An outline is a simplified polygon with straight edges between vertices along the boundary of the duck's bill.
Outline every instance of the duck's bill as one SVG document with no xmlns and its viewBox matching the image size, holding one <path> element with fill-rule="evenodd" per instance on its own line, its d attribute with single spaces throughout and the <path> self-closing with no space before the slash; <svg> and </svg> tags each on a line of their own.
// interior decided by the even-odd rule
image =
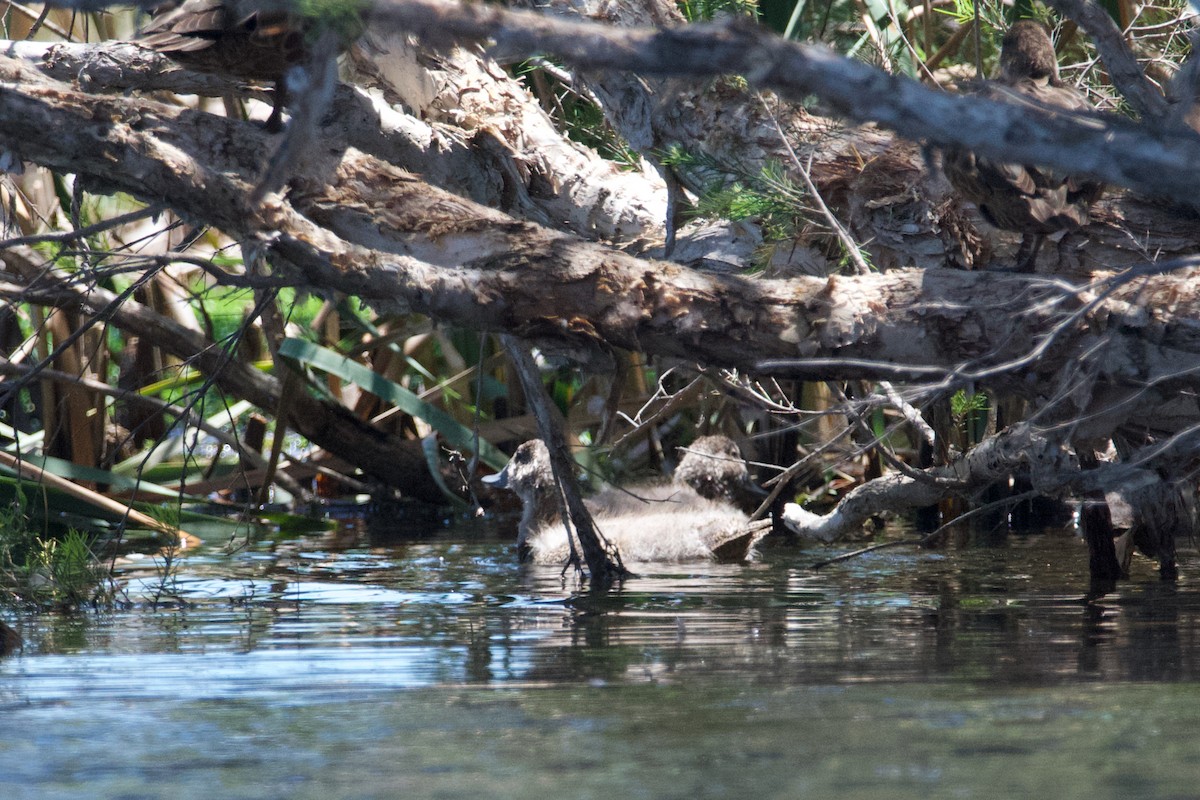
<svg viewBox="0 0 1200 800">
<path fill-rule="evenodd" d="M 491 488 L 498 489 L 503 489 L 508 488 L 507 470 L 502 470 L 501 472 L 486 476 L 480 479 L 483 484 Z"/>
</svg>

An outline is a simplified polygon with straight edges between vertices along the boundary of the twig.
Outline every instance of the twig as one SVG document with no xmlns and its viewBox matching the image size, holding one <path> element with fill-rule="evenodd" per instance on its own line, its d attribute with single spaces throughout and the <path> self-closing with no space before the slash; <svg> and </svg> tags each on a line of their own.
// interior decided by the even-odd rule
<svg viewBox="0 0 1200 800">
<path fill-rule="evenodd" d="M 898 540 L 872 545 L 811 564 L 809 569 L 816 571 L 833 564 L 849 560 L 868 553 L 888 548 L 910 545 L 920 546 L 927 542 L 933 534 L 927 536 Z"/>
<path fill-rule="evenodd" d="M 810 153 L 807 165 L 802 165 L 796 153 L 784 132 L 776 116 L 769 107 L 760 93 L 755 93 L 767 116 L 771 121 L 796 170 L 801 176 L 810 195 L 814 200 L 821 212 L 835 232 L 847 255 L 854 265 L 857 274 L 864 275 L 871 273 L 870 268 L 862 257 L 860 248 L 823 200 L 810 174 L 813 157 Z"/>
<path fill-rule="evenodd" d="M 1121 31 L 1107 10 L 1092 0 L 1046 0 L 1048 4 L 1065 16 L 1077 22 L 1091 37 L 1108 72 L 1109 78 L 1141 116 L 1149 120 L 1161 120 L 1167 116 L 1169 105 L 1140 67 L 1134 54 L 1125 41 Z"/>
<path fill-rule="evenodd" d="M 919 410 L 903 399 L 899 393 L 889 381 L 880 381 L 878 385 L 884 392 L 889 401 L 899 410 L 904 417 L 920 434 L 925 441 L 932 447 L 936 447 L 936 436 L 934 430 L 923 418 Z"/>
<path fill-rule="evenodd" d="M 95 223 L 86 227 L 59 232 L 29 235 L 0 241 L 0 250 L 22 245 L 57 242 L 68 243 L 109 230 L 136 221 L 163 213 L 167 208 L 166 203 L 154 203 L 144 208 Z"/>
<path fill-rule="evenodd" d="M 942 61 L 949 56 L 957 52 L 963 41 L 976 27 L 973 18 L 961 25 L 951 36 L 925 63 L 925 70 L 931 73 L 936 70 Z"/>
<path fill-rule="evenodd" d="M 621 561 L 620 556 L 596 528 L 584 503 L 567 452 L 566 443 L 555 415 L 556 409 L 547 396 L 533 360 L 518 339 L 508 334 L 501 334 L 499 339 L 515 368 L 525 395 L 538 424 L 539 433 L 550 453 L 552 468 L 558 488 L 563 522 L 574 526 L 591 578 L 591 588 L 599 590 L 607 589 L 614 582 L 630 576 Z M 566 567 L 575 566 L 581 568 L 579 556 L 575 549 L 573 536 L 568 535 L 570 558 Z"/>
<path fill-rule="evenodd" d="M 201 544 L 202 540 L 186 532 L 182 529 L 167 525 L 129 506 L 117 502 L 103 495 L 73 483 L 14 456 L 0 449 L 0 465 L 11 468 L 30 480 L 48 485 L 88 504 L 108 512 L 123 516 L 138 525 L 170 535 L 178 537 L 178 542 L 181 547 L 189 547 Z"/>
</svg>

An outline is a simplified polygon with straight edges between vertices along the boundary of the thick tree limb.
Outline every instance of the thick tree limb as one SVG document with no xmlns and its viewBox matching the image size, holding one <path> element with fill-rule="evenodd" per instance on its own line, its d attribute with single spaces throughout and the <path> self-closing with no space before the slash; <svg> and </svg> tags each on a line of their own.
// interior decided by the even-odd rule
<svg viewBox="0 0 1200 800">
<path fill-rule="evenodd" d="M 1164 494 L 1173 499 L 1180 496 L 1180 486 L 1168 486 L 1153 468 L 1156 462 L 1190 455 L 1200 434 L 1198 426 L 1174 440 L 1169 447 L 1149 447 L 1128 461 L 1097 466 L 1090 453 L 1078 458 L 1064 443 L 1061 431 L 1043 429 L 1022 421 L 989 438 L 946 466 L 929 468 L 923 474 L 909 475 L 894 473 L 867 482 L 850 491 L 833 510 L 821 516 L 792 503 L 787 504 L 781 518 L 800 536 L 827 542 L 858 531 L 869 518 L 884 512 L 900 512 L 934 504 L 955 493 L 975 491 L 1015 473 L 1028 474 L 1034 492 L 1051 497 L 1072 492 L 1103 497 L 1105 492 L 1115 492 L 1141 507 L 1134 519 L 1135 526 L 1147 514 L 1179 526 L 1191 525 L 1196 511 L 1190 504 L 1183 514 L 1150 509 L 1155 503 L 1162 506 Z M 1176 531 L 1162 538 L 1173 545 Z M 1194 490 L 1185 488 L 1182 497 L 1192 497 Z"/>
<path fill-rule="evenodd" d="M 766 163 L 788 162 L 787 143 L 779 140 L 771 118 L 780 118 L 789 138 L 809 156 L 817 155 L 812 174 L 820 190 L 871 254 L 873 263 L 881 267 L 944 265 L 948 258 L 966 265 L 983 263 L 1008 245 L 1005 238 L 965 212 L 943 181 L 931 175 L 918 150 L 871 127 L 844 130 L 783 104 L 774 104 L 768 116 L 750 91 L 684 89 L 682 82 L 637 83 L 643 92 L 652 84 L 657 95 L 652 104 L 643 99 L 638 124 L 654 130 L 635 134 L 662 142 L 678 142 L 754 173 Z M 505 152 L 492 154 L 492 135 L 482 132 L 472 141 L 451 126 L 431 125 L 391 109 L 386 103 L 356 87 L 341 86 L 335 100 L 335 112 L 323 134 L 330 143 L 342 141 L 423 176 L 440 187 L 531 220 L 574 213 L 551 208 L 555 200 L 512 189 L 521 183 L 504 168 L 508 146 L 495 142 Z M 1189 252 L 1199 243 L 1192 224 L 1165 208 L 1127 197 L 1105 200 L 1088 230 L 1087 263 L 1111 269 L 1159 255 Z M 164 66 L 162 57 L 121 43 L 92 45 L 13 43 L 15 50 L 48 75 L 75 75 L 89 87 L 156 89 L 155 76 L 192 75 Z M 131 49 L 146 68 L 123 70 L 110 67 Z M 783 262 L 809 252 L 807 247 L 781 247 L 777 251 Z M 688 258 L 704 253 L 684 239 L 679 254 Z M 1043 261 L 1054 261 L 1054 249 L 1045 248 Z M 204 91 L 203 83 L 181 90 Z M 581 206 L 583 218 L 595 214 Z"/>
<path fill-rule="evenodd" d="M 440 187 L 547 225 L 554 220 L 579 233 L 620 241 L 660 239 L 665 219 L 665 191 L 660 182 L 620 168 L 559 134 L 543 110 L 494 64 L 458 49 L 433 61 L 437 79 L 445 83 L 437 98 L 401 96 L 421 113 L 421 119 L 395 110 L 384 99 L 357 86 L 339 85 L 323 133 L 421 175 Z M 124 42 L 91 43 L 4 42 L 3 52 L 29 62 L 47 76 L 73 82 L 88 92 L 136 90 L 220 96 L 241 88 L 239 84 L 211 75 L 185 70 L 161 54 Z M 385 86 L 394 97 L 393 83 L 403 86 L 421 82 L 418 75 L 406 81 L 400 76 L 417 74 L 423 68 L 403 36 L 365 46 L 356 57 L 360 69 L 378 69 L 375 81 L 392 81 Z M 452 99 L 468 105 L 455 111 L 465 128 L 433 120 L 436 109 L 415 105 L 419 101 L 430 104 L 436 100 L 449 116 Z"/>
<path fill-rule="evenodd" d="M 949 94 L 835 55 L 822 47 L 787 42 L 761 28 L 740 22 L 691 25 L 667 30 L 629 29 L 552 19 L 533 13 L 447 0 L 379 0 L 372 14 L 372 24 L 397 27 L 432 42 L 447 44 L 464 40 L 490 40 L 507 54 L 553 53 L 576 67 L 625 70 L 651 75 L 704 78 L 731 73 L 744 74 L 752 84 L 798 100 L 815 93 L 840 114 L 856 121 L 875 121 L 910 139 L 941 146 L 960 146 L 994 159 L 1049 166 L 1186 203 L 1194 199 L 1194 165 L 1200 162 L 1200 138 L 1189 131 L 1159 129 L 1111 117 L 1081 117 Z"/>
<path fill-rule="evenodd" d="M 253 243 L 314 289 L 358 295 L 382 308 L 416 311 L 472 328 L 554 338 L 583 345 L 598 339 L 621 347 L 748 369 L 767 358 L 827 360 L 812 368 L 824 377 L 921 376 L 924 370 L 1028 369 L 1035 338 L 1055 328 L 1065 309 L 1088 299 L 1067 283 L 1011 275 L 952 271 L 896 272 L 854 278 L 770 280 L 700 274 L 671 264 L 650 262 L 513 219 L 432 188 L 411 176 L 350 150 L 329 173 L 335 183 L 295 193 L 297 207 L 275 197 L 259 209 L 248 206 L 249 181 L 267 152 L 266 136 L 252 126 L 134 98 L 105 98 L 70 92 L 11 60 L 0 61 L 0 78 L 14 83 L 0 95 L 0 140 L 26 159 L 85 176 L 102 185 L 150 198 L 168 198 L 179 211 Z M 1191 368 L 1197 344 L 1187 321 L 1200 318 L 1198 298 L 1191 287 L 1161 276 L 1125 287 L 1077 321 L 1092 326 L 1080 340 L 1074 327 L 1054 342 L 1054 351 L 1067 356 L 1086 341 L 1095 344 L 1114 314 L 1123 324 L 1111 333 L 1112 375 L 1148 381 Z M 1157 291 L 1163 298 L 1152 321 L 1132 312 Z M 45 129 L 62 132 L 53 138 L 40 135 Z"/>
<path fill-rule="evenodd" d="M 600 352 L 610 345 L 750 370 L 773 358 L 776 368 L 804 377 L 912 378 L 998 386 L 1040 399 L 1045 446 L 1015 429 L 962 458 L 966 480 L 985 481 L 1041 453 L 1058 465 L 1067 440 L 1105 437 L 1132 420 L 1162 422 L 1162 432 L 1186 440 L 1198 414 L 1191 406 L 1168 423 L 1160 412 L 1181 386 L 1194 390 L 1200 370 L 1200 290 L 1175 276 L 1153 276 L 1103 287 L 1029 276 L 933 269 L 825 279 L 768 280 L 708 275 L 632 256 L 499 213 L 438 189 L 331 136 L 324 156 L 282 196 L 254 205 L 248 197 L 272 144 L 254 127 L 137 98 L 100 98 L 72 90 L 10 59 L 0 59 L 0 143 L 26 160 L 76 174 L 91 188 L 124 190 L 150 201 L 164 200 L 193 220 L 215 225 L 266 257 L 282 280 L 300 281 L 318 291 L 354 294 L 384 310 L 417 311 L 456 325 L 557 341 Z M 996 158 L 1042 163 L 1178 198 L 1193 198 L 1191 164 L 1200 163 L 1200 138 L 1114 120 L 1041 113 L 940 93 L 809 47 L 788 44 L 746 26 L 695 26 L 671 31 L 619 30 L 436 0 L 408 0 L 384 5 L 382 15 L 435 38 L 489 35 L 514 52 L 550 49 L 579 65 L 694 78 L 732 71 L 793 98 L 813 91 L 851 118 L 877 120 L 914 139 L 965 146 Z M 307 396 L 293 413 L 302 433 L 333 452 L 346 451 L 371 472 L 406 488 L 419 477 L 397 468 L 395 442 Z M 228 391 L 274 409 L 281 389 L 275 380 L 230 365 L 204 341 L 143 318 L 134 303 L 120 323 L 193 360 Z M 893 507 L 930 490 L 912 475 L 869 484 L 826 519 L 791 515 L 824 538 L 884 504 Z M 78 305 L 94 313 L 113 313 L 104 294 L 83 295 L 56 288 L 24 288 L 18 299 Z M 1008 446 L 1023 448 L 1024 456 L 1007 457 Z"/>
<path fill-rule="evenodd" d="M 412 45 L 406 32 L 369 29 L 362 45 L 353 52 L 359 71 L 369 70 L 375 82 L 383 86 L 389 96 L 398 96 L 419 118 L 461 125 L 472 137 L 490 138 L 497 148 L 506 150 L 506 186 L 511 192 L 519 188 L 542 213 L 529 218 L 542 224 L 558 226 L 584 236 L 624 243 L 662 238 L 666 213 L 666 188 L 657 177 L 622 168 L 564 136 L 555 123 L 519 82 L 508 76 L 501 67 L 475 49 L 455 48 L 434 55 L 421 52 Z"/>
<path fill-rule="evenodd" d="M 1058 442 L 1048 439 L 1030 425 L 1022 423 L 1014 426 L 982 443 L 951 464 L 926 470 L 930 481 L 900 474 L 890 474 L 857 486 L 826 515 L 818 515 L 792 503 L 787 504 L 782 516 L 785 523 L 800 536 L 829 542 L 847 533 L 859 530 L 870 517 L 885 511 L 900 511 L 935 504 L 954 491 L 946 485 L 954 482 L 963 487 L 984 486 L 1029 464 L 1036 464 L 1041 491 L 1053 493 L 1078 475 L 1078 467 Z"/>
<path fill-rule="evenodd" d="M 787 42 L 761 28 L 745 23 L 699 24 L 665 30 L 620 28 L 548 18 L 535 14 L 449 0 L 381 0 L 373 18 L 379 24 L 398 26 L 431 42 L 487 39 L 508 56 L 552 53 L 576 68 L 626 70 L 649 75 L 703 78 L 732 73 L 742 74 L 755 86 L 772 89 L 796 101 L 815 94 L 840 114 L 856 121 L 875 121 L 908 138 L 940 146 L 960 146 L 998 160 L 1050 166 L 1184 202 L 1194 199 L 1194 165 L 1200 162 L 1200 139 L 1186 131 L 1164 131 L 1111 117 L 1078 116 L 985 101 L 932 89 L 908 78 L 886 74 L 866 64 L 838 56 L 822 47 Z"/>
</svg>

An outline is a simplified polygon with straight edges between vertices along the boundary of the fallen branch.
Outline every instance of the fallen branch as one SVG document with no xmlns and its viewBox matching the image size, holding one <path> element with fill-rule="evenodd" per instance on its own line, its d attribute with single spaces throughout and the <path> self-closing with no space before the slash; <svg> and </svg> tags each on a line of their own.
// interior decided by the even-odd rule
<svg viewBox="0 0 1200 800">
<path fill-rule="evenodd" d="M 884 511 L 896 512 L 935 504 L 955 491 L 947 485 L 947 481 L 957 482 L 959 486 L 984 486 L 1024 467 L 1030 469 L 1035 488 L 1043 494 L 1053 494 L 1078 477 L 1078 466 L 1061 444 L 1047 438 L 1026 423 L 1019 423 L 984 441 L 950 464 L 925 470 L 928 481 L 901 474 L 890 474 L 860 485 L 847 494 L 832 511 L 822 516 L 808 511 L 794 503 L 786 504 L 782 520 L 800 536 L 827 542 L 860 529 L 869 518 Z"/>
<path fill-rule="evenodd" d="M 182 529 L 161 522 L 129 506 L 124 505 L 98 493 L 55 475 L 0 449 L 0 464 L 14 470 L 26 479 L 52 487 L 103 511 L 121 516 L 142 527 L 148 528 L 169 536 L 174 540 L 170 546 L 178 546 L 184 548 L 197 546 L 203 543 L 201 539 L 188 533 Z"/>
</svg>

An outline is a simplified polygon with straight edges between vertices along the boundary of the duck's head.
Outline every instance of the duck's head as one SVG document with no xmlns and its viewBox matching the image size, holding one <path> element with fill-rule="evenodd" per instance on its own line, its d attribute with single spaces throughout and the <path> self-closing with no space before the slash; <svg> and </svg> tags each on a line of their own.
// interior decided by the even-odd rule
<svg viewBox="0 0 1200 800">
<path fill-rule="evenodd" d="M 1040 84 L 1060 85 L 1057 57 L 1047 29 L 1041 23 L 1026 19 L 1013 24 L 1003 38 L 999 63 L 1000 80 L 1014 85 L 1022 80 L 1031 80 Z"/>
<path fill-rule="evenodd" d="M 765 494 L 751 480 L 747 466 L 739 447 L 734 441 L 723 435 L 711 435 L 698 438 L 686 449 L 674 473 L 674 481 L 691 487 L 698 494 L 708 499 L 728 502 L 738 506 L 753 504 Z"/>
<path fill-rule="evenodd" d="M 504 468 L 498 473 L 480 479 L 484 484 L 492 488 L 510 490 L 525 500 L 552 489 L 555 485 L 548 447 L 540 440 L 531 440 L 520 445 Z"/>
</svg>

